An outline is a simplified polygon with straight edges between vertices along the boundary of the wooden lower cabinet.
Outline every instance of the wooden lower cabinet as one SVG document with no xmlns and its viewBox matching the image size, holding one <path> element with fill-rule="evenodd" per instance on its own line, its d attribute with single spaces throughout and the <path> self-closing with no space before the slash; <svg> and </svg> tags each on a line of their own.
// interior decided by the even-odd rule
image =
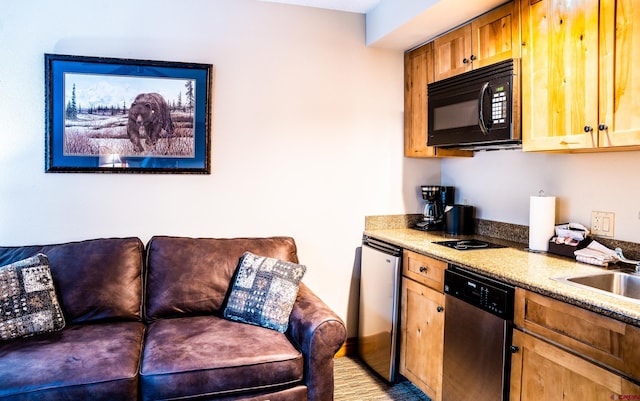
<svg viewBox="0 0 640 401">
<path fill-rule="evenodd" d="M 640 328 L 582 308 L 526 290 L 517 288 L 515 298 L 515 312 L 514 321 L 516 326 L 526 332 L 532 333 L 553 343 L 560 345 L 601 365 L 609 367 L 640 382 Z"/>
<path fill-rule="evenodd" d="M 402 283 L 401 314 L 401 326 L 400 373 L 430 397 L 432 401 L 442 401 L 442 376 L 444 333 L 444 294 L 403 276 Z"/>
<path fill-rule="evenodd" d="M 562 401 L 640 400 L 640 377 L 640 332 L 639 328 L 585 309 L 517 287 L 515 296 L 514 319 L 515 327 L 512 345 L 518 348 L 512 356 L 510 401 Z"/>
<path fill-rule="evenodd" d="M 628 380 L 597 365 L 534 336 L 518 330 L 514 330 L 513 345 L 519 349 L 512 356 L 510 401 L 591 401 L 640 399 L 640 387 Z"/>
</svg>

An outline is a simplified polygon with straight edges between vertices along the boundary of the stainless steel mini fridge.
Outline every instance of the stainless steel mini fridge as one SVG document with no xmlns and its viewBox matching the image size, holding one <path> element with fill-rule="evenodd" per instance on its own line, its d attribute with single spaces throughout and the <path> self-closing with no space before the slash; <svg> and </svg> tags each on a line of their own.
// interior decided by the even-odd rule
<svg viewBox="0 0 640 401">
<path fill-rule="evenodd" d="M 374 238 L 364 236 L 362 249 L 360 283 L 358 352 L 361 359 L 384 378 L 391 382 L 396 382 L 396 368 L 398 363 L 400 286 L 402 251 L 400 247 L 380 241 Z"/>
</svg>

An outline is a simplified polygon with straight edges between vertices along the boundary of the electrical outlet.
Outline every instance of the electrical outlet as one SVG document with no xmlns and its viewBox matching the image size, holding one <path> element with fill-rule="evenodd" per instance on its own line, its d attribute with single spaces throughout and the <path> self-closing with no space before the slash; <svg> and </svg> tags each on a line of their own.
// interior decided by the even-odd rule
<svg viewBox="0 0 640 401">
<path fill-rule="evenodd" d="M 592 215 L 591 232 L 592 235 L 608 237 L 614 238 L 614 231 L 615 213 L 611 212 L 592 211 Z"/>
</svg>

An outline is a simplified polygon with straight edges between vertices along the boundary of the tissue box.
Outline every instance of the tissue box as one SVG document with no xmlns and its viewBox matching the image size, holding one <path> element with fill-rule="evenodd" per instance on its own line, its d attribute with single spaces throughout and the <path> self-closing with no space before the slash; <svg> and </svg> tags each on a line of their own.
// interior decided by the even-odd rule
<svg viewBox="0 0 640 401">
<path fill-rule="evenodd" d="M 555 254 L 572 258 L 575 258 L 574 251 L 584 248 L 590 244 L 592 240 L 591 238 L 586 238 L 578 243 L 577 245 L 570 245 L 563 243 L 560 244 L 556 243 L 556 238 L 554 235 L 549 241 L 549 245 L 548 252 Z"/>
</svg>

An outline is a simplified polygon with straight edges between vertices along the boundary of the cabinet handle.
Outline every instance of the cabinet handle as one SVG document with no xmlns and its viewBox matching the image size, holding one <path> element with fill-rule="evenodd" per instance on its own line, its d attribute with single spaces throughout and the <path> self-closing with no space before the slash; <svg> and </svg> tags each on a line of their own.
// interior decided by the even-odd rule
<svg viewBox="0 0 640 401">
<path fill-rule="evenodd" d="M 608 129 L 608 126 L 604 124 L 599 124 L 598 128 L 600 131 L 604 131 Z"/>
<path fill-rule="evenodd" d="M 584 132 L 587 133 L 588 133 L 594 130 L 593 129 L 591 126 L 586 125 L 584 128 Z"/>
<path fill-rule="evenodd" d="M 511 345 L 509 348 L 510 352 L 514 354 L 519 352 L 519 347 L 514 345 Z"/>
<path fill-rule="evenodd" d="M 476 56 L 472 54 L 470 57 L 471 62 L 472 61 L 476 60 Z"/>
<path fill-rule="evenodd" d="M 469 62 L 470 61 L 466 58 L 463 59 L 463 64 L 468 64 Z"/>
<path fill-rule="evenodd" d="M 437 312 L 439 312 L 439 313 L 444 311 L 444 307 L 440 306 L 437 307 Z"/>
<path fill-rule="evenodd" d="M 421 266 L 419 269 L 420 272 L 423 273 L 427 271 L 428 269 L 427 267 Z"/>
</svg>

